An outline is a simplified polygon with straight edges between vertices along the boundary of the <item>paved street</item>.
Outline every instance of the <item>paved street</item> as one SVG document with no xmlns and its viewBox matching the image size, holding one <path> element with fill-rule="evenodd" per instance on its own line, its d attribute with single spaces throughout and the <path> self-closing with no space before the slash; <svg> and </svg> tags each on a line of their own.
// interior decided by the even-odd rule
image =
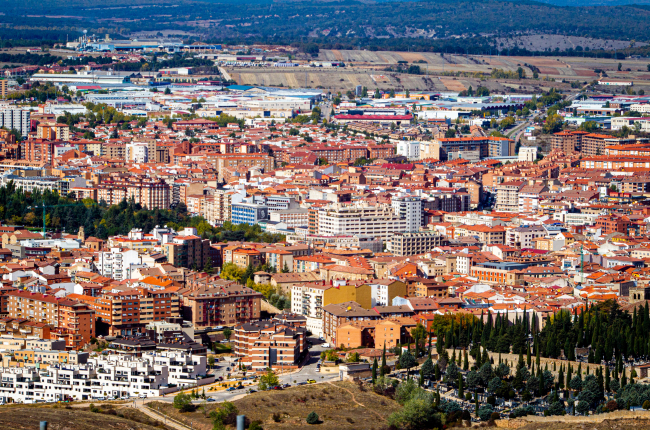
<svg viewBox="0 0 650 430">
<path fill-rule="evenodd" d="M 323 348 L 319 345 L 314 345 L 309 349 L 310 356 L 308 362 L 299 371 L 279 376 L 281 384 L 289 383 L 293 386 L 297 383 L 305 382 L 311 379 L 315 380 L 317 383 L 334 381 L 339 379 L 338 373 L 325 373 L 317 372 L 316 365 L 319 359 L 321 351 L 328 349 Z M 218 402 L 239 398 L 247 394 L 246 391 L 250 388 L 258 390 L 257 384 L 241 389 L 230 391 L 206 392 L 207 396 L 214 399 Z M 217 376 L 223 376 L 225 380 L 228 373 L 226 369 L 230 367 L 232 371 L 235 360 L 235 357 L 229 357 L 226 359 L 221 360 L 217 363 L 217 367 L 213 373 Z M 172 402 L 175 392 L 165 397 L 152 397 L 147 399 L 147 401 L 161 401 Z M 203 400 L 198 400 L 194 403 L 202 403 Z M 316 342 L 315 338 L 309 339 Z"/>
</svg>

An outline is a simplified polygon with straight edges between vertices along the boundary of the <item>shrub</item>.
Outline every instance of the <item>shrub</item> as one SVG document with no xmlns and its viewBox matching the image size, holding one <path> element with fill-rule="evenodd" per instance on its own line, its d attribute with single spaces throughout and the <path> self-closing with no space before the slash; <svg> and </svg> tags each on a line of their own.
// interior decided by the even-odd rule
<svg viewBox="0 0 650 430">
<path fill-rule="evenodd" d="M 249 430 L 263 430 L 262 426 L 260 421 L 253 421 L 250 425 L 248 429 Z"/>
<path fill-rule="evenodd" d="M 650 409 L 650 400 L 646 400 L 645 402 L 644 400 L 642 407 L 647 410 Z"/>
<path fill-rule="evenodd" d="M 611 399 L 613 400 L 608 401 L 606 406 L 609 411 L 614 411 L 618 409 L 618 405 L 616 401 L 617 400 Z M 650 402 L 646 401 L 643 406 L 644 406 L 645 409 L 645 403 L 648 403 L 649 408 L 650 406 Z"/>
<path fill-rule="evenodd" d="M 494 421 L 500 419 L 500 414 L 497 412 L 492 412 L 492 414 L 490 416 L 490 421 Z"/>
<path fill-rule="evenodd" d="M 313 411 L 311 412 L 310 412 L 306 419 L 306 422 L 309 424 L 318 424 L 319 422 L 319 416 Z"/>
<path fill-rule="evenodd" d="M 491 416 L 494 411 L 494 410 L 492 406 L 488 404 L 489 405 L 484 405 L 480 407 L 478 412 L 479 418 L 483 421 L 488 421 L 491 417 Z"/>
</svg>

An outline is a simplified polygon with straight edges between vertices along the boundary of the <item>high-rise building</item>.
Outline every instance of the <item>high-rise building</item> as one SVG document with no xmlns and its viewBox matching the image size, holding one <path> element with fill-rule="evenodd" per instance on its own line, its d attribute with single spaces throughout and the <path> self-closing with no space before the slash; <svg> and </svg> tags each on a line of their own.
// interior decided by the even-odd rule
<svg viewBox="0 0 650 430">
<path fill-rule="evenodd" d="M 406 232 L 418 232 L 422 224 L 423 214 L 421 197 L 416 196 L 404 196 L 400 197 L 394 197 L 391 202 L 395 214 L 406 221 Z"/>
<path fill-rule="evenodd" d="M 31 125 L 30 120 L 30 111 L 21 109 L 6 109 L 4 110 L 0 110 L 0 127 L 4 127 L 10 130 L 15 129 L 19 131 L 23 137 L 29 133 Z"/>
</svg>

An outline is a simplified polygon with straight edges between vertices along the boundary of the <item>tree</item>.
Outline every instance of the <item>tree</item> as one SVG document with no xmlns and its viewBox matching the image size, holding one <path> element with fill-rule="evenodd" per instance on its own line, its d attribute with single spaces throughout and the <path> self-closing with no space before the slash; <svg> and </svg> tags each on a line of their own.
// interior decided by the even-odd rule
<svg viewBox="0 0 650 430">
<path fill-rule="evenodd" d="M 212 264 L 212 260 L 211 258 L 207 258 L 202 270 L 206 273 L 210 275 L 214 272 L 214 270 Z"/>
<path fill-rule="evenodd" d="M 182 392 L 180 392 L 174 397 L 173 406 L 181 412 L 190 412 L 194 410 L 194 407 L 192 403 L 192 399 L 190 395 Z"/>
<path fill-rule="evenodd" d="M 583 415 L 587 414 L 588 413 L 590 409 L 589 404 L 585 401 L 580 401 L 577 406 L 576 409 L 577 412 Z"/>
<path fill-rule="evenodd" d="M 230 328 L 226 327 L 223 331 L 223 334 L 226 339 L 226 340 L 230 340 L 230 339 L 232 335 L 232 330 Z"/>
<path fill-rule="evenodd" d="M 431 358 L 430 357 L 422 364 L 420 372 L 423 377 L 427 379 L 432 379 L 435 375 L 435 369 Z"/>
<path fill-rule="evenodd" d="M 209 358 L 208 356 L 208 365 L 211 367 L 209 368 L 213 368 L 215 364 L 215 358 L 214 356 L 210 356 Z"/>
<path fill-rule="evenodd" d="M 317 424 L 320 422 L 319 417 L 316 412 L 313 411 L 309 413 L 306 419 L 307 424 L 308 424 L 312 425 Z"/>
<path fill-rule="evenodd" d="M 468 389 L 475 391 L 480 386 L 482 382 L 478 372 L 473 370 L 467 373 L 467 385 Z"/>
<path fill-rule="evenodd" d="M 622 67 L 622 63 L 619 62 L 617 68 L 618 71 L 621 71 Z"/>
<path fill-rule="evenodd" d="M 501 388 L 502 382 L 500 378 L 499 377 L 495 377 L 489 382 L 488 387 L 488 391 L 492 393 L 494 393 Z"/>
<path fill-rule="evenodd" d="M 399 361 L 400 368 L 405 369 L 407 370 L 407 374 L 411 373 L 410 372 L 410 368 L 417 366 L 417 361 L 410 351 L 405 351 L 400 357 L 398 363 Z"/>
<path fill-rule="evenodd" d="M 563 117 L 557 114 L 551 114 L 547 116 L 545 123 L 542 128 L 544 134 L 552 134 L 561 131 L 564 120 Z"/>
<path fill-rule="evenodd" d="M 449 128 L 445 133 L 445 138 L 454 138 L 456 135 L 456 130 L 452 128 Z"/>
<path fill-rule="evenodd" d="M 494 412 L 494 408 L 490 405 L 489 404 L 485 404 L 479 408 L 478 413 L 479 418 L 483 421 L 488 421 L 491 417 L 492 413 Z"/>
<path fill-rule="evenodd" d="M 290 271 L 287 263 L 285 260 L 284 264 L 283 269 L 282 267 L 281 273 L 289 273 Z"/>
<path fill-rule="evenodd" d="M 258 385 L 260 390 L 263 391 L 276 386 L 279 385 L 279 379 L 271 369 L 268 369 L 266 373 L 260 377 L 260 381 Z"/>
<path fill-rule="evenodd" d="M 356 363 L 360 362 L 360 356 L 358 352 L 355 352 L 351 354 L 350 355 L 346 361 L 350 363 Z"/>
<path fill-rule="evenodd" d="M 168 95 L 171 94 L 171 91 L 169 87 L 167 87 L 164 92 L 164 94 Z"/>
<path fill-rule="evenodd" d="M 218 408 L 214 410 L 209 414 L 212 419 L 214 425 L 213 430 L 226 430 L 226 424 L 233 423 L 236 418 L 238 411 L 237 407 L 231 402 L 225 401 Z"/>
<path fill-rule="evenodd" d="M 223 265 L 220 275 L 221 279 L 231 280 L 235 280 L 239 281 L 242 277 L 245 271 L 233 263 L 227 263 Z"/>
<path fill-rule="evenodd" d="M 372 368 L 372 377 L 373 385 L 376 380 L 377 378 L 377 371 L 378 365 L 377 358 L 375 357 Z"/>
<path fill-rule="evenodd" d="M 525 72 L 523 68 L 522 67 L 518 67 L 517 72 L 518 78 L 521 79 L 525 78 Z"/>
<path fill-rule="evenodd" d="M 446 370 L 446 381 L 449 383 L 455 383 L 458 377 L 459 371 L 457 364 L 453 362 L 448 365 L 448 366 Z"/>
</svg>

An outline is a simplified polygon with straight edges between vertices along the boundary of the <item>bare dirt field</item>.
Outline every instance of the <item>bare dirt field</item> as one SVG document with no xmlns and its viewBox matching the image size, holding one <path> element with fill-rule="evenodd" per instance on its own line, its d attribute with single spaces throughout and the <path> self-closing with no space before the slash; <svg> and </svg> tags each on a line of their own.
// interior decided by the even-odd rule
<svg viewBox="0 0 650 430">
<path fill-rule="evenodd" d="M 511 56 L 445 54 L 425 52 L 408 52 L 348 50 L 321 50 L 318 57 L 320 61 L 345 61 L 346 67 L 341 69 L 321 68 L 299 68 L 291 69 L 263 68 L 227 69 L 238 84 L 251 85 L 319 88 L 331 91 L 344 91 L 351 90 L 358 85 L 364 86 L 371 90 L 394 90 L 461 91 L 469 87 L 486 86 L 493 92 L 508 91 L 534 92 L 553 88 L 571 91 L 571 82 L 587 83 L 599 78 L 599 73 L 605 72 L 608 78 L 632 80 L 636 91 L 643 89 L 646 93 L 650 93 L 650 75 L 647 68 L 648 59 L 630 59 L 622 60 L 581 57 L 517 57 Z M 521 81 L 488 78 L 495 68 L 514 73 L 520 66 L 524 69 L 527 79 Z M 399 61 L 419 65 L 422 75 L 413 75 L 385 70 L 390 67 L 395 68 Z M 532 79 L 534 69 L 539 69 L 539 80 Z M 459 73 L 455 80 L 448 73 Z M 482 79 L 474 74 L 489 76 Z M 621 88 L 610 89 L 619 93 Z"/>
<path fill-rule="evenodd" d="M 14 406 L 4 406 L 0 408 L 0 428 L 4 430 L 31 430 L 38 429 L 40 421 L 47 421 L 49 430 L 145 430 L 166 429 L 166 427 L 136 409 L 128 408 L 114 409 L 114 407 L 100 407 L 104 412 L 111 411 L 115 413 L 94 413 L 82 408 L 67 409 L 63 407 L 33 407 L 18 405 Z"/>
<path fill-rule="evenodd" d="M 338 382 L 331 384 L 320 384 L 295 387 L 279 391 L 258 392 L 233 402 L 237 408 L 239 414 L 243 414 L 252 421 L 261 421 L 264 430 L 307 428 L 306 416 L 314 410 L 319 416 L 321 422 L 317 427 L 322 430 L 369 430 L 387 427 L 386 421 L 389 415 L 400 408 L 398 403 L 388 398 L 378 395 L 366 388 L 362 391 L 357 385 L 349 382 Z M 187 424 L 192 423 L 195 430 L 212 430 L 212 422 L 201 409 L 191 413 L 180 413 L 169 403 L 155 403 L 155 407 L 160 405 L 166 414 Z M 219 406 L 208 403 L 206 408 L 208 413 Z"/>
</svg>

